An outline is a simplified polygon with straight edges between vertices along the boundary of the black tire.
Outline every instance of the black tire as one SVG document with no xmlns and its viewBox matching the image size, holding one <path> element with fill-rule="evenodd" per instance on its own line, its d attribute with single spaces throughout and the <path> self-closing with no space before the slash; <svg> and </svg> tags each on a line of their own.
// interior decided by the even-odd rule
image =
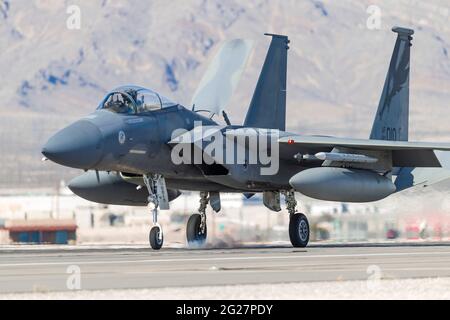
<svg viewBox="0 0 450 320">
<path fill-rule="evenodd" d="M 160 227 L 156 226 L 155 226 L 151 228 L 149 235 L 149 240 L 151 248 L 155 250 L 159 250 L 162 248 L 163 244 L 163 236 L 161 233 L 161 239 L 160 236 L 161 231 Z"/>
<path fill-rule="evenodd" d="M 201 215 L 199 214 L 194 214 L 192 215 L 191 215 L 187 223 L 186 236 L 189 247 L 199 247 L 203 246 L 206 242 L 207 236 L 207 228 L 205 225 L 205 230 L 203 234 L 200 227 L 201 223 Z"/>
<path fill-rule="evenodd" d="M 297 248 L 303 248 L 307 246 L 309 241 L 310 236 L 310 232 L 309 223 L 305 215 L 300 213 L 295 213 L 297 214 L 292 215 L 290 219 L 289 228 L 289 234 L 290 240 L 293 246 Z"/>
</svg>

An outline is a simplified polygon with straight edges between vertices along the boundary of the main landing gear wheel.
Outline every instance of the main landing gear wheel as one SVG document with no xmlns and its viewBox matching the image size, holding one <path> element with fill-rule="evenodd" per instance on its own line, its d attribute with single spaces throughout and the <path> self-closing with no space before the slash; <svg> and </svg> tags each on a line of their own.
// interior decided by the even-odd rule
<svg viewBox="0 0 450 320">
<path fill-rule="evenodd" d="M 187 225 L 186 236 L 187 234 L 187 240 L 189 247 L 199 247 L 203 246 L 206 242 L 207 236 L 207 231 L 206 220 L 202 226 L 202 214 L 193 214 L 189 219 Z"/>
<path fill-rule="evenodd" d="M 163 236 L 161 228 L 158 226 L 153 226 L 150 231 L 149 238 L 150 246 L 155 250 L 159 250 L 162 248 L 163 244 Z"/>
<path fill-rule="evenodd" d="M 289 229 L 289 234 L 290 240 L 293 246 L 297 248 L 302 248 L 306 247 L 309 241 L 310 235 L 310 230 L 309 223 L 305 215 L 300 213 L 292 214 L 290 218 Z"/>
</svg>

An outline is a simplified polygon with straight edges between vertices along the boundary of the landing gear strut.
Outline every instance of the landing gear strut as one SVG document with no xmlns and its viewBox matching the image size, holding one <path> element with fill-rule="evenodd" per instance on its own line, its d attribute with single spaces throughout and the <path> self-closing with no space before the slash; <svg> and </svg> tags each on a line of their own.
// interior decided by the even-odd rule
<svg viewBox="0 0 450 320">
<path fill-rule="evenodd" d="M 161 179 L 161 176 L 157 175 L 143 175 L 144 182 L 149 192 L 148 203 L 149 201 L 149 209 L 151 204 L 154 206 L 151 210 L 153 219 L 153 226 L 150 231 L 149 236 L 149 242 L 152 249 L 157 250 L 161 249 L 163 244 L 163 232 L 161 227 L 158 223 L 158 216 L 159 200 L 157 195 L 158 189 L 157 191 L 158 179 Z"/>
<path fill-rule="evenodd" d="M 206 241 L 207 237 L 207 232 L 206 209 L 209 202 L 208 192 L 200 192 L 200 202 L 199 213 L 192 215 L 189 219 L 187 225 L 187 229 L 186 234 L 189 247 L 200 247 L 204 245 Z"/>
<path fill-rule="evenodd" d="M 285 193 L 286 199 L 286 203 L 287 209 L 290 215 L 289 230 L 289 235 L 291 243 L 293 247 L 302 248 L 306 247 L 309 241 L 310 235 L 310 229 L 308 220 L 304 214 L 300 213 L 296 213 L 297 202 L 295 199 L 295 194 L 292 190 Z"/>
</svg>

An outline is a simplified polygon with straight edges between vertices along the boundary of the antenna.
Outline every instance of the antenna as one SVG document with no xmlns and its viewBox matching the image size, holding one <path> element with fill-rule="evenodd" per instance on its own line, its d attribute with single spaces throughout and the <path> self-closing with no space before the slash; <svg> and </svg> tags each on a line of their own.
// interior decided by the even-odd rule
<svg viewBox="0 0 450 320">
<path fill-rule="evenodd" d="M 231 123 L 227 114 L 223 109 L 222 113 L 224 120 L 228 126 L 231 126 Z"/>
</svg>

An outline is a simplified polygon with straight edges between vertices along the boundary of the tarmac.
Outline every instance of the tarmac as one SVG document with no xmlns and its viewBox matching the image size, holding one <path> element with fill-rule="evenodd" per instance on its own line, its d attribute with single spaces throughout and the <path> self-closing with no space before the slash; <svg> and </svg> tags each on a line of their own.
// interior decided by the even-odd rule
<svg viewBox="0 0 450 320">
<path fill-rule="evenodd" d="M 286 244 L 268 245 L 247 245 L 234 248 L 208 248 L 204 249 L 164 248 L 160 251 L 154 251 L 144 246 L 57 246 L 4 246 L 0 247 L 0 294 L 27 292 L 63 292 L 75 289 L 92 290 L 175 288 L 208 287 L 222 286 L 321 282 L 383 279 L 382 280 L 450 278 L 450 243 L 442 243 L 314 244 L 304 249 L 293 248 Z"/>
</svg>

